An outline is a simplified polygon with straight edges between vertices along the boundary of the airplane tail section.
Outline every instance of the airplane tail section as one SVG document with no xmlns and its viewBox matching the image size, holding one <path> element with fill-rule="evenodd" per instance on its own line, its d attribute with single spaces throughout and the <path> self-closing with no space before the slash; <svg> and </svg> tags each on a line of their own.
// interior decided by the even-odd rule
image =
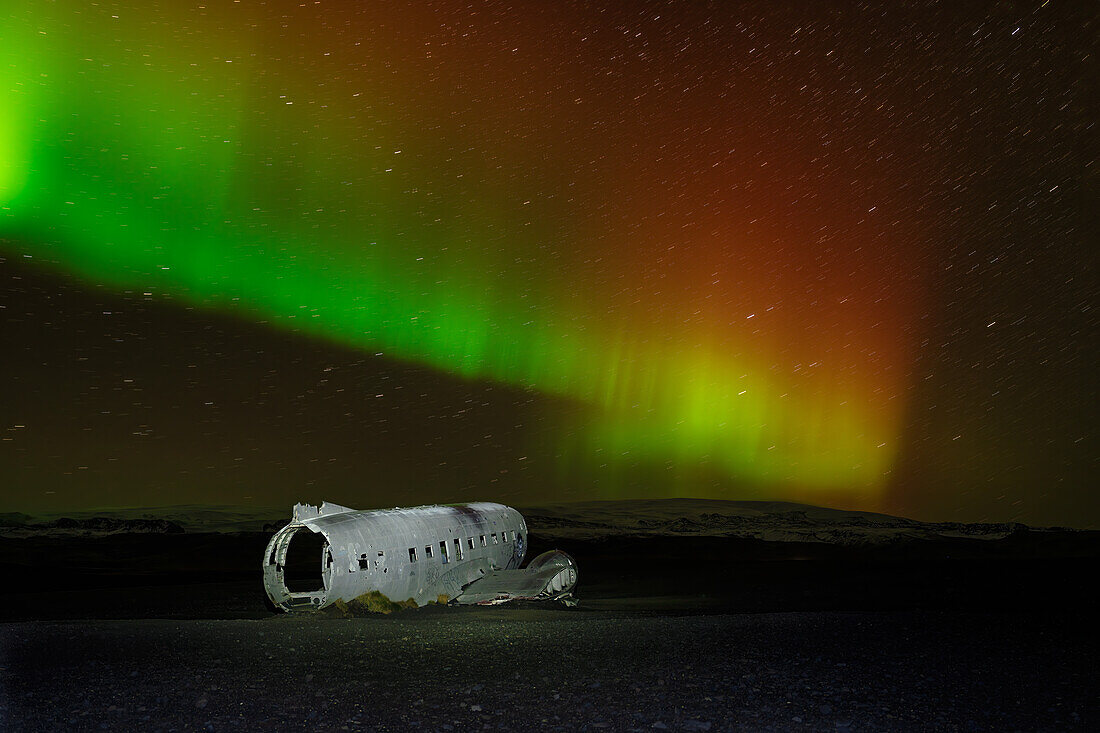
<svg viewBox="0 0 1100 733">
<path fill-rule="evenodd" d="M 553 550 L 544 553 L 533 559 L 526 569 L 499 570 L 476 580 L 466 586 L 452 602 L 462 605 L 495 605 L 518 600 L 561 600 L 569 605 L 578 576 L 576 563 L 571 556 L 561 550 Z"/>
</svg>

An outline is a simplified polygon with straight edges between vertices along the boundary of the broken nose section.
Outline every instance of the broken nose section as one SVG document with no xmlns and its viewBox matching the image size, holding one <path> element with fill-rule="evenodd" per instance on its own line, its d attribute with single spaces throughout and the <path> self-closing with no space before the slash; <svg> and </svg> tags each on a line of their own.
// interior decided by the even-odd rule
<svg viewBox="0 0 1100 733">
<path fill-rule="evenodd" d="M 331 570 L 332 556 L 328 542 L 322 533 L 297 522 L 292 522 L 272 536 L 266 549 L 263 570 L 264 585 L 268 598 L 275 607 L 284 610 L 309 607 L 319 608 L 327 604 L 328 574 Z"/>
</svg>

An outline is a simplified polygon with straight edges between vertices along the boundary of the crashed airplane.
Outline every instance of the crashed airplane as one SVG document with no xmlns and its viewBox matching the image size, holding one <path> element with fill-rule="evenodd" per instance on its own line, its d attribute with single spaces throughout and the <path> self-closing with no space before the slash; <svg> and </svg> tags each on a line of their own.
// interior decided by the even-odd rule
<svg viewBox="0 0 1100 733">
<path fill-rule="evenodd" d="M 320 609 L 340 601 L 348 602 L 373 591 L 399 602 L 408 599 L 420 606 L 430 602 L 491 605 L 517 600 L 560 600 L 570 605 L 578 571 L 571 556 L 557 549 L 540 554 L 524 569 L 520 569 L 526 553 L 527 527 L 521 514 L 513 508 L 489 502 L 361 511 L 326 502 L 319 507 L 296 503 L 292 521 L 274 535 L 267 546 L 262 567 L 265 590 L 274 607 L 288 611 L 305 608 Z M 319 568 L 308 590 L 289 589 L 286 570 L 288 551 L 298 537 L 297 544 L 320 546 Z"/>
</svg>

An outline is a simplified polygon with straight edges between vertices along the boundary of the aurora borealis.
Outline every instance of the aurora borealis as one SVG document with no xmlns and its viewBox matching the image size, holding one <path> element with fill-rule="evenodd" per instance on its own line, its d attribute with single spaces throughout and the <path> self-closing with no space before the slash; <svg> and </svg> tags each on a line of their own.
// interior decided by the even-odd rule
<svg viewBox="0 0 1100 733">
<path fill-rule="evenodd" d="M 0 253 L 43 277 L 65 278 L 159 313 L 186 308 L 298 343 L 295 350 L 337 349 L 384 362 L 396 375 L 423 368 L 456 389 L 494 387 L 516 397 L 494 421 L 514 426 L 497 460 L 481 454 L 479 471 L 515 475 L 515 460 L 537 463 L 538 483 L 511 485 L 520 495 L 557 496 L 555 484 L 572 486 L 575 498 L 664 495 L 780 498 L 879 509 L 954 511 L 942 499 L 925 505 L 903 451 L 954 425 L 927 431 L 926 354 L 955 314 L 1010 325 L 996 310 L 1027 310 L 1024 301 L 981 294 L 947 314 L 935 304 L 966 297 L 943 264 L 986 245 L 960 241 L 976 219 L 1019 232 L 1077 230 L 1055 216 L 1006 224 L 995 208 L 1028 213 L 1027 201 L 991 191 L 1010 158 L 1028 165 L 1040 149 L 1078 153 L 1069 134 L 1044 143 L 1022 130 L 1046 107 L 1079 115 L 1074 71 L 1054 80 L 1022 59 L 1043 53 L 1046 4 L 981 21 L 934 7 L 901 11 L 685 4 L 515 5 L 312 3 L 24 3 L 8 6 L 0 40 Z M 372 420 L 339 428 L 360 437 L 338 456 L 349 473 L 323 477 L 345 492 L 386 457 L 371 447 Z M 132 501 L 139 492 L 73 480 L 68 501 Z M 1016 58 L 1021 97 L 980 83 L 963 111 L 959 91 L 1006 73 Z M 354 412 L 377 394 L 351 379 L 336 399 Z M 1072 187 L 1069 173 L 1020 173 L 1021 186 Z M 177 503 L 185 480 L 161 478 L 155 503 Z M 45 485 L 17 454 L 9 459 L 31 495 Z M 331 422 L 335 407 L 296 403 L 305 421 Z M 1004 49 L 975 48 L 959 40 L 976 27 Z M 217 486 L 233 495 L 258 495 L 246 476 Z M 426 439 L 432 454 L 462 464 L 454 446 Z M 989 136 L 1015 141 L 1019 155 L 988 150 Z M 155 413 L 136 422 L 131 435 L 158 430 Z M 224 380 L 256 381 L 246 368 L 226 367 Z M 957 511 L 1012 516 L 980 502 Z M 1070 90 L 1061 95 L 1025 87 L 1032 80 Z M 1019 252 L 1002 241 L 992 265 Z M 485 496 L 466 475 L 455 486 Z M 222 415 L 225 436 L 243 418 Z M 274 498 L 298 495 L 286 480 Z M 407 419 L 432 408 L 405 405 Z M 1080 420 L 1063 437 L 1079 438 Z"/>
</svg>

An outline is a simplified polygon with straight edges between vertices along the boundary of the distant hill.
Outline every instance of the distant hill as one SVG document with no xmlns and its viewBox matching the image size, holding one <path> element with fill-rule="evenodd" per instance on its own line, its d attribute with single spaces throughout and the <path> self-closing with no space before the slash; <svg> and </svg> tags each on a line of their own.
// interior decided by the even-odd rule
<svg viewBox="0 0 1100 733">
<path fill-rule="evenodd" d="M 814 542 L 836 544 L 875 544 L 906 539 L 928 539 L 945 538 L 1000 539 L 1029 528 L 1017 523 L 968 524 L 951 522 L 930 523 L 871 512 L 841 510 L 789 502 L 769 501 L 742 501 L 682 498 L 678 499 L 592 501 L 521 508 L 531 531 L 550 538 L 591 540 L 602 537 L 693 536 L 751 538 L 774 542 Z"/>
<path fill-rule="evenodd" d="M 579 502 L 520 507 L 531 532 L 547 540 L 596 540 L 613 537 L 716 537 L 749 538 L 773 542 L 809 542 L 848 545 L 871 545 L 909 539 L 967 538 L 990 541 L 1028 530 L 1024 525 L 1012 523 L 965 524 L 952 522 L 930 523 L 870 512 L 841 510 L 787 502 L 676 498 Z M 48 514 L 0 513 L 0 537 L 96 535 L 134 532 L 151 533 L 204 533 L 271 532 L 289 520 L 289 508 L 236 506 L 179 505 L 160 507 L 107 508 Z"/>
<path fill-rule="evenodd" d="M 289 517 L 291 511 L 272 508 L 225 505 L 178 505 L 158 507 L 108 507 L 76 511 L 40 513 L 35 514 L 19 513 L 0 514 L 0 537 L 24 537 L 29 536 L 114 534 L 132 532 L 209 532 L 220 533 L 264 531 L 265 526 Z"/>
</svg>

